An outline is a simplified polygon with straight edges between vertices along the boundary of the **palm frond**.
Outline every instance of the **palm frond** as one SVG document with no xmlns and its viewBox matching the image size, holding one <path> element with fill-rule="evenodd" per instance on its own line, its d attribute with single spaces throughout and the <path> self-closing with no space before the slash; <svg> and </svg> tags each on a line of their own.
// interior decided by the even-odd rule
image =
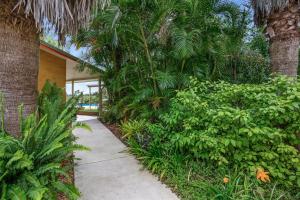
<svg viewBox="0 0 300 200">
<path fill-rule="evenodd" d="M 273 13 L 276 11 L 281 11 L 285 9 L 290 6 L 290 5 L 295 4 L 300 1 L 294 0 L 252 0 L 252 4 L 255 12 L 255 17 L 256 23 L 260 24 Z"/>
<path fill-rule="evenodd" d="M 59 35 L 61 40 L 63 39 L 65 34 L 69 34 L 76 35 L 78 31 L 82 28 L 86 28 L 90 21 L 93 11 L 95 11 L 99 8 L 103 8 L 110 4 L 110 0 L 18 0 L 14 10 L 19 10 L 22 8 L 27 16 L 33 16 L 37 26 L 40 30 L 54 27 L 56 31 Z"/>
</svg>

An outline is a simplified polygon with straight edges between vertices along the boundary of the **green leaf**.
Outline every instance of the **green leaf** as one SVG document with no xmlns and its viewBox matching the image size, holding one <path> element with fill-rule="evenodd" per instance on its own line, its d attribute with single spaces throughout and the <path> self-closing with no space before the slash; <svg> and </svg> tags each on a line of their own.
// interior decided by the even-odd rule
<svg viewBox="0 0 300 200">
<path fill-rule="evenodd" d="M 26 196 L 26 192 L 18 186 L 11 186 L 13 187 L 9 187 L 8 190 L 8 195 L 9 199 L 14 200 L 27 200 Z"/>
</svg>

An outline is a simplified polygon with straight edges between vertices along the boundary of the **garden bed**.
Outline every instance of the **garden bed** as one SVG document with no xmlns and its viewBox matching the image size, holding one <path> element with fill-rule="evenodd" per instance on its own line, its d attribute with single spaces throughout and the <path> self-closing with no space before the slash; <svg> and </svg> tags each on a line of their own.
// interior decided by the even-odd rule
<svg viewBox="0 0 300 200">
<path fill-rule="evenodd" d="M 127 146 L 128 146 L 128 145 L 122 135 L 119 125 L 115 123 L 107 123 L 100 120 L 102 124 L 112 132 L 121 142 Z"/>
<path fill-rule="evenodd" d="M 81 109 L 76 113 L 79 115 L 83 115 L 94 116 L 98 116 L 99 114 L 99 110 L 97 109 L 89 109 L 83 110 L 85 109 Z"/>
<path fill-rule="evenodd" d="M 71 156 L 70 159 L 66 160 L 62 163 L 62 167 L 70 168 L 69 169 L 68 171 L 69 179 L 64 176 L 60 176 L 60 180 L 64 183 L 71 184 L 75 184 L 75 180 L 74 167 L 74 156 Z M 68 198 L 64 195 L 60 193 L 59 195 L 58 193 L 58 197 L 57 200 L 68 200 Z"/>
</svg>

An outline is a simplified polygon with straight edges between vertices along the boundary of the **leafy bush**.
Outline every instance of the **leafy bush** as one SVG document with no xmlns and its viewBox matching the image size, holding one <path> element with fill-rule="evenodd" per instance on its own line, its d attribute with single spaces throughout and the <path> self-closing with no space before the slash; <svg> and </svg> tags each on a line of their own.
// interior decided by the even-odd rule
<svg viewBox="0 0 300 200">
<path fill-rule="evenodd" d="M 223 200 L 255 200 L 278 199 L 290 200 L 299 199 L 300 193 L 297 194 L 280 186 L 274 182 L 267 184 L 263 184 L 247 174 L 241 174 L 239 170 L 228 167 L 219 168 L 211 163 L 202 162 L 198 160 L 187 159 L 186 156 L 179 154 L 175 154 L 167 150 L 160 145 L 153 145 L 146 150 L 140 147 L 140 145 L 133 140 L 129 141 L 131 152 L 139 158 L 143 165 L 153 173 L 158 175 L 161 180 L 169 186 L 173 188 L 182 200 L 204 200 L 208 199 Z M 228 183 L 224 183 L 224 178 L 228 179 Z"/>
<path fill-rule="evenodd" d="M 58 116 L 64 108 L 65 102 L 63 89 L 56 86 L 57 85 L 46 80 L 46 82 L 38 98 L 38 108 L 39 114 L 43 116 L 47 114 L 48 122 L 49 123 L 53 123 L 58 117 Z"/>
<path fill-rule="evenodd" d="M 270 172 L 271 177 L 280 181 L 287 185 L 291 185 L 297 183 L 300 187 L 300 158 L 298 150 L 294 147 L 299 143 L 298 135 L 300 128 L 300 83 L 283 77 L 278 77 L 266 83 L 258 85 L 252 85 L 248 84 L 236 85 L 223 82 L 214 83 L 208 82 L 200 82 L 194 79 L 191 82 L 192 87 L 178 93 L 176 97 L 172 101 L 171 107 L 169 112 L 161 116 L 160 127 L 159 131 L 165 134 L 163 143 L 170 143 L 170 147 L 175 152 L 190 156 L 194 159 L 198 159 L 221 166 L 228 166 L 237 167 L 242 170 L 246 170 L 254 174 L 258 168 L 263 168 Z"/>
<path fill-rule="evenodd" d="M 129 140 L 129 141 L 133 139 L 143 148 L 145 149 L 148 147 L 150 140 L 151 142 L 151 137 L 147 132 L 146 130 L 149 125 L 150 127 L 150 123 L 147 123 L 146 120 L 142 119 L 144 120 L 132 120 L 125 122 L 122 123 L 120 127 L 121 127 L 121 133 L 123 134 L 123 138 Z"/>
<path fill-rule="evenodd" d="M 6 133 L 3 128 L 0 131 L 0 194 L 1 199 L 13 200 L 16 199 L 25 200 L 30 199 L 34 200 L 49 199 L 57 199 L 57 194 L 60 192 L 66 195 L 70 200 L 79 198 L 79 192 L 73 185 L 62 182 L 59 178 L 61 176 L 68 178 L 67 168 L 62 166 L 62 161 L 71 156 L 74 150 L 87 150 L 83 146 L 75 144 L 75 139 L 72 135 L 72 130 L 78 127 L 89 128 L 81 123 L 76 123 L 72 125 L 72 121 L 77 111 L 76 107 L 79 97 L 72 98 L 66 104 L 62 106 L 62 110 L 55 109 L 61 106 L 59 106 L 54 109 L 47 109 L 51 102 L 59 102 L 59 98 L 50 100 L 50 96 L 45 95 L 42 100 L 43 104 L 39 106 L 43 112 L 39 115 L 33 114 L 26 118 L 21 120 L 20 126 L 22 135 L 21 138 L 15 138 Z M 22 106 L 20 109 L 20 116 L 22 116 Z M 56 90 L 53 85 L 53 90 Z M 58 105 L 59 103 L 51 105 Z"/>
</svg>

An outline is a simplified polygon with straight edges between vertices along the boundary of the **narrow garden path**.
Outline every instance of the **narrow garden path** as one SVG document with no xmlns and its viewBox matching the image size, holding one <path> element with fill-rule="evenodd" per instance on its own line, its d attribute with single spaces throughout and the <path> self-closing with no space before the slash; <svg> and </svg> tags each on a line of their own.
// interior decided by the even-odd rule
<svg viewBox="0 0 300 200">
<path fill-rule="evenodd" d="M 74 133 L 79 138 L 78 143 L 88 146 L 92 150 L 88 152 L 76 152 L 76 157 L 81 159 L 76 161 L 75 170 L 75 181 L 76 185 L 80 190 L 82 194 L 82 200 L 178 200 L 175 194 L 163 184 L 154 176 L 145 170 L 140 170 L 143 168 L 134 157 L 126 152 L 126 146 L 118 139 L 102 124 L 95 117 L 89 117 L 79 116 L 78 121 L 84 121 L 89 124 L 93 131 L 92 133 L 81 129 L 75 130 Z"/>
</svg>

